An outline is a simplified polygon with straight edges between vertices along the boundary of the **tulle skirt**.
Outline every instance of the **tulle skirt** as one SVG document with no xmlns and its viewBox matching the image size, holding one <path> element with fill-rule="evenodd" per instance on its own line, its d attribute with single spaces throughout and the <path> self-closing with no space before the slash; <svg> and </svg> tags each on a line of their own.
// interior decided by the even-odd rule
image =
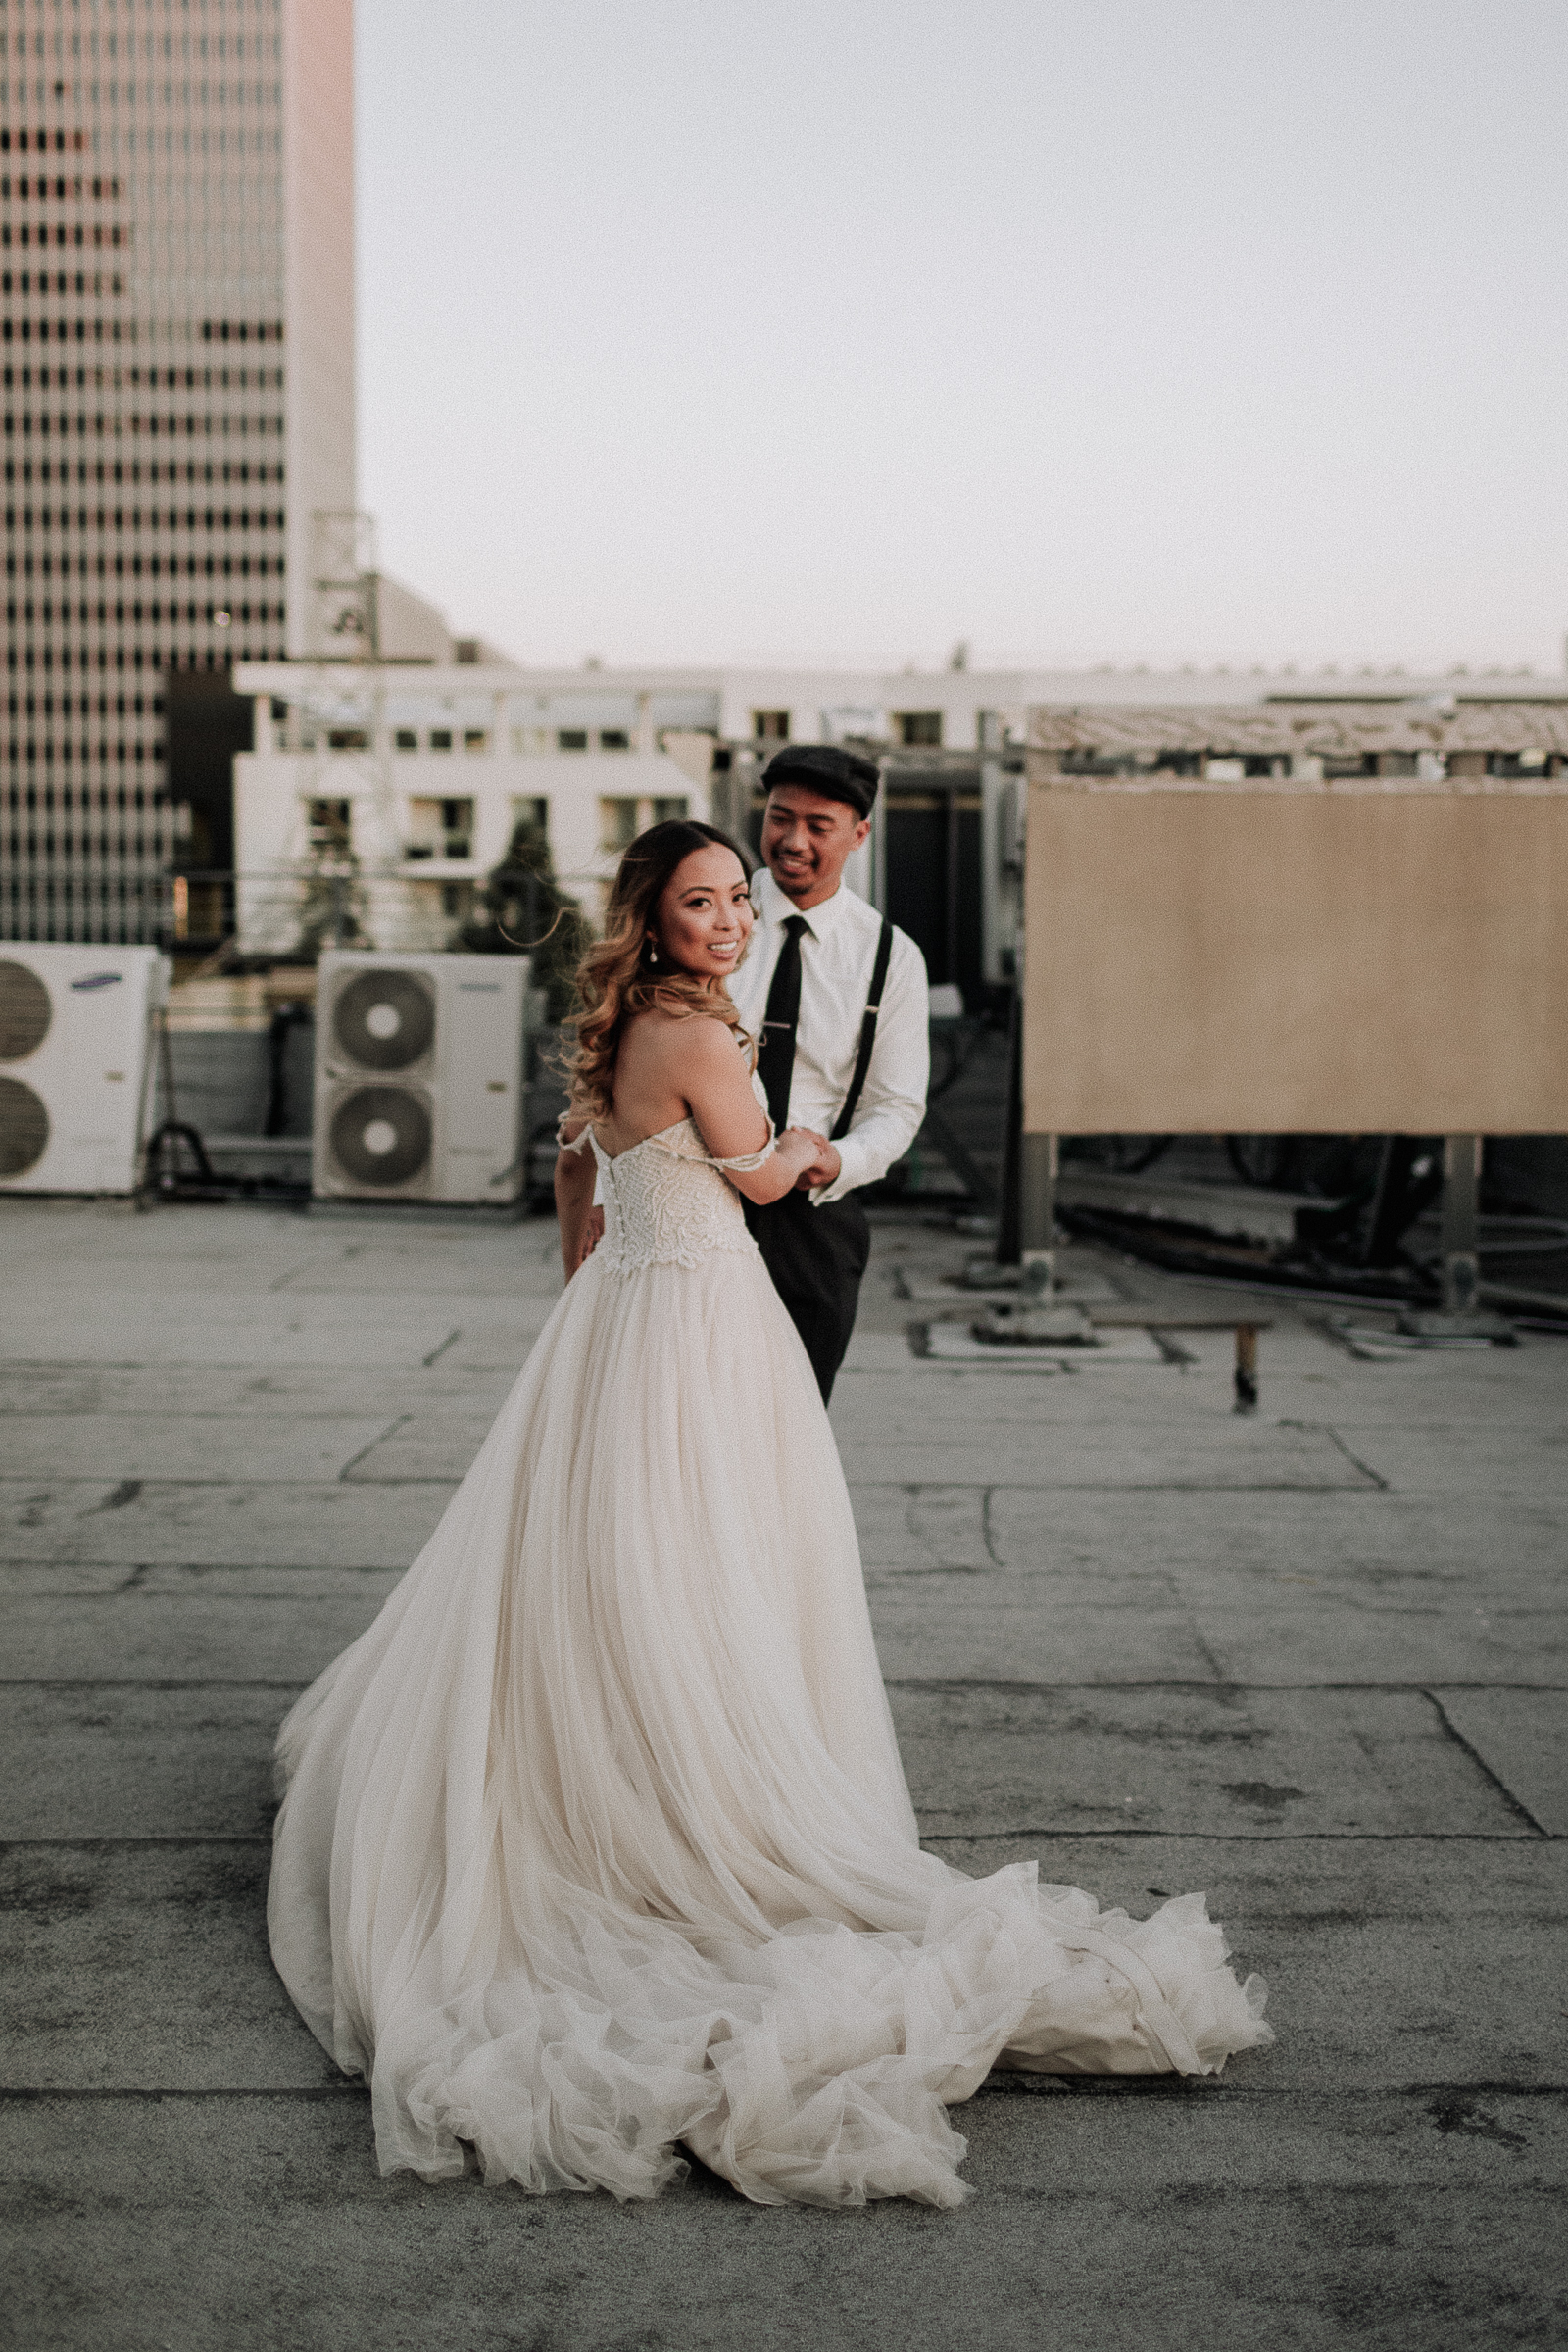
<svg viewBox="0 0 1568 2352">
<path fill-rule="evenodd" d="M 855 2205 L 885 2194 L 956 2205 L 964 2143 L 946 2117 L 997 2063 L 1070 2073 L 1215 2072 L 1232 2052 L 1271 2040 L 1256 1981 L 1238 1986 L 1200 1895 L 1182 1895 L 1142 1924 L 1018 1865 L 974 1882 L 920 1849 L 873 1646 L 848 1493 L 808 1362 L 758 1256 L 747 1249 L 619 1277 L 593 1257 L 567 1287 L 444 1519 L 370 1629 L 304 1693 L 279 1732 L 280 1808 L 268 1913 L 274 1960 L 300 2012 L 340 2066 L 369 2080 L 379 2163 L 436 2179 L 476 2158 L 488 2180 L 649 2197 L 684 2171 L 679 2142 L 757 2201 Z"/>
</svg>

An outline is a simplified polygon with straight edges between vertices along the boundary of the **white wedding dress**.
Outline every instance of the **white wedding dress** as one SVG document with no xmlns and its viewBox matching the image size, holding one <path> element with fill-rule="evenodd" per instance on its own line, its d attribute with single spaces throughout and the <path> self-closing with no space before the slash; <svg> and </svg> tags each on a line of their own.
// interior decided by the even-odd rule
<svg viewBox="0 0 1568 2352">
<path fill-rule="evenodd" d="M 269 1921 L 274 1961 L 300 2012 L 341 2067 L 368 2078 L 381 2169 L 456 2175 L 472 2149 L 488 2180 L 649 2197 L 681 2173 L 680 2142 L 755 2200 L 851 2206 L 888 2194 L 957 2205 L 964 2144 L 946 2118 L 997 2063 L 1061 2073 L 1213 2073 L 1232 2052 L 1271 2040 L 1256 1981 L 1238 1986 L 1200 1894 L 1182 1895 L 1140 1924 L 1019 1864 L 972 1881 L 920 1848 L 873 1645 L 848 1492 L 808 1360 L 747 1231 L 738 1196 L 713 1162 L 689 1120 L 600 1162 L 607 1232 L 560 1300 L 443 1521 L 371 1626 L 306 1692 L 284 1722 Z"/>
</svg>

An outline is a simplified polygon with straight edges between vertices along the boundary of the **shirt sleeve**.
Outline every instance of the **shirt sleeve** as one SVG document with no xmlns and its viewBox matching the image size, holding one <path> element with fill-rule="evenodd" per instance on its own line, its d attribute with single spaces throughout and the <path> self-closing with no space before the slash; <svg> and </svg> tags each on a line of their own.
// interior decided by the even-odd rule
<svg viewBox="0 0 1568 2352">
<path fill-rule="evenodd" d="M 867 1078 L 849 1134 L 838 1143 L 842 1172 L 832 1185 L 811 1193 L 814 1206 L 843 1198 L 853 1190 L 878 1180 L 910 1148 L 924 1116 L 929 1076 L 929 1020 L 927 976 L 921 952 L 906 934 L 896 931 Z"/>
</svg>

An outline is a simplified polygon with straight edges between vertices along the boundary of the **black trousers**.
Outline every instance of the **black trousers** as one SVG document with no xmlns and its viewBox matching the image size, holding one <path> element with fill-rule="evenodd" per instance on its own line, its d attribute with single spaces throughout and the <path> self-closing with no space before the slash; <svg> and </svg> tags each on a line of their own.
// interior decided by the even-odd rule
<svg viewBox="0 0 1568 2352">
<path fill-rule="evenodd" d="M 746 1218 L 775 1287 L 806 1347 L 825 1404 L 854 1331 L 860 1283 L 869 1255 L 869 1226 L 864 1210 L 854 1197 L 815 1207 L 806 1193 L 793 1191 L 771 1204 L 745 1203 Z"/>
</svg>

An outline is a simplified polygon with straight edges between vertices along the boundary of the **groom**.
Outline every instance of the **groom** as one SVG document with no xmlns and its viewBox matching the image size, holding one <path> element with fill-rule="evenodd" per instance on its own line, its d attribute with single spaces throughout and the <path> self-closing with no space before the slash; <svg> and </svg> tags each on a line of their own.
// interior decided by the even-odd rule
<svg viewBox="0 0 1568 2352">
<path fill-rule="evenodd" d="M 927 980 L 919 948 L 842 882 L 846 860 L 866 841 L 880 773 L 873 763 L 836 746 L 799 745 L 782 750 L 766 767 L 760 869 L 752 888 L 757 920 L 749 956 L 728 984 L 744 1027 L 759 1043 L 759 1069 L 776 1130 L 790 1124 L 816 1132 L 821 1148 L 793 1192 L 765 1207 L 747 1202 L 745 1215 L 778 1292 L 801 1335 L 826 1403 L 852 1336 L 870 1231 L 857 1189 L 879 1179 L 911 1145 L 924 1113 L 929 1065 Z"/>
</svg>

